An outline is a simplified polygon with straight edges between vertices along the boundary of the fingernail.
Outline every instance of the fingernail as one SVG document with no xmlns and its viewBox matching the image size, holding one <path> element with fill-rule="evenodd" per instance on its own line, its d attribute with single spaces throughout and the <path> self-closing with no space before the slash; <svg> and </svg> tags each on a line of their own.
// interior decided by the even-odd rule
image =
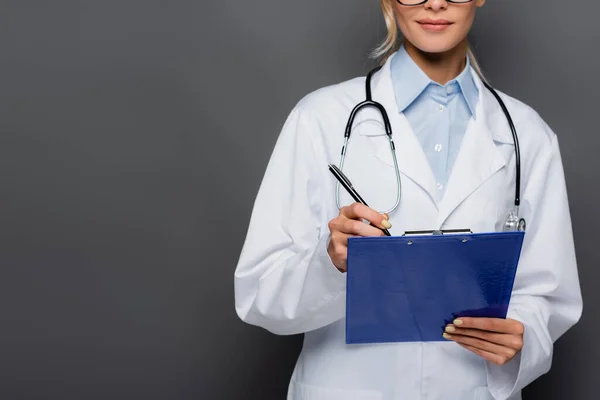
<svg viewBox="0 0 600 400">
<path fill-rule="evenodd" d="M 452 326 L 447 326 L 445 330 L 446 332 L 450 332 L 451 333 L 456 331 L 456 328 Z"/>
<path fill-rule="evenodd" d="M 457 326 L 461 326 L 463 323 L 463 321 L 459 319 L 457 319 L 453 321 L 453 324 Z"/>
<path fill-rule="evenodd" d="M 448 333 L 444 333 L 443 336 L 445 339 L 449 340 L 453 337 L 452 336 L 447 334 Z"/>
<path fill-rule="evenodd" d="M 386 220 L 389 220 L 389 215 L 386 213 L 383 214 L 383 215 Z"/>
<path fill-rule="evenodd" d="M 382 223 L 383 226 L 387 229 L 391 228 L 392 226 L 390 222 L 386 220 L 383 220 Z"/>
</svg>

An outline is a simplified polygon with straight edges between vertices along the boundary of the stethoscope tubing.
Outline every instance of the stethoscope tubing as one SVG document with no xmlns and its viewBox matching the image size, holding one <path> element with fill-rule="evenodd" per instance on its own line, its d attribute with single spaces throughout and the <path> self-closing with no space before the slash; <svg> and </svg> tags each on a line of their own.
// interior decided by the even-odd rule
<svg viewBox="0 0 600 400">
<path fill-rule="evenodd" d="M 389 117 L 383 105 L 373 100 L 372 95 L 371 81 L 374 74 L 383 67 L 379 66 L 371 70 L 367 76 L 365 84 L 366 96 L 366 100 L 355 106 L 350 115 L 345 130 L 339 169 L 343 171 L 345 157 L 354 121 L 359 111 L 366 108 L 375 108 L 380 112 L 384 125 L 385 131 L 389 141 L 396 175 L 397 185 L 397 193 L 396 200 L 392 208 L 383 212 L 389 214 L 396 210 L 400 203 L 401 199 L 401 177 L 396 154 Z M 497 92 L 483 79 L 483 84 L 492 94 L 499 104 L 505 116 L 512 134 L 515 151 L 515 171 L 516 175 L 515 190 L 515 200 L 514 198 L 515 211 L 517 215 L 521 200 L 520 198 L 521 188 L 521 161 L 520 147 L 517 132 L 514 123 L 506 105 Z M 336 182 L 336 202 L 339 209 L 340 203 L 339 197 L 340 189 L 340 183 Z"/>
</svg>

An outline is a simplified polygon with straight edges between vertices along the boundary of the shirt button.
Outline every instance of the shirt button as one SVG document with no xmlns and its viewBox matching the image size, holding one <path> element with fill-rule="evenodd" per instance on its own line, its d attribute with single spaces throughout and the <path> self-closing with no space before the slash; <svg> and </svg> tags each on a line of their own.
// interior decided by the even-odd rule
<svg viewBox="0 0 600 400">
<path fill-rule="evenodd" d="M 444 111 L 445 108 L 444 105 L 440 105 L 442 104 L 438 105 L 438 109 L 440 112 Z"/>
<path fill-rule="evenodd" d="M 436 152 L 441 152 L 443 148 L 444 147 L 440 144 L 436 144 L 434 148 Z"/>
<path fill-rule="evenodd" d="M 444 187 L 441 183 L 437 183 L 437 188 L 438 190 L 442 190 Z"/>
<path fill-rule="evenodd" d="M 446 93 L 449 94 L 453 93 L 451 92 L 453 91 L 451 86 L 448 86 L 446 89 Z"/>
</svg>

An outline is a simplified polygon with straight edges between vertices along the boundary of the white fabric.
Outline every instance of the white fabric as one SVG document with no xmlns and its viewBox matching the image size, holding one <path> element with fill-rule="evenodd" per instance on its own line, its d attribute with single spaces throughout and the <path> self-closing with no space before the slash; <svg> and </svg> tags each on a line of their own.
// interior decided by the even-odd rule
<svg viewBox="0 0 600 400">
<path fill-rule="evenodd" d="M 501 93 L 519 132 L 522 166 L 522 200 L 521 215 L 527 219 L 528 227 L 508 316 L 525 324 L 524 347 L 522 353 L 506 366 L 492 365 L 453 342 L 345 345 L 345 276 L 334 267 L 327 253 L 329 237 L 328 222 L 338 214 L 335 199 L 335 181 L 326 168 L 329 163 L 338 164 L 345 125 L 351 109 L 365 98 L 364 77 L 319 90 L 307 96 L 294 108 L 281 132 L 256 199 L 246 240 L 235 274 L 235 309 L 242 320 L 281 335 L 306 333 L 303 348 L 290 383 L 288 400 L 519 399 L 521 389 L 547 371 L 551 365 L 553 342 L 580 319 L 582 307 L 567 195 L 557 137 L 533 109 Z M 475 119 L 470 122 L 443 198 L 436 195 L 436 183 L 423 151 L 403 114 L 389 112 L 402 179 L 402 200 L 399 208 L 391 217 L 393 236 L 408 230 L 470 228 L 475 232 L 498 231 L 514 199 L 515 166 L 513 140 L 505 118 L 496 100 L 483 86 L 479 76 L 473 75 L 480 92 Z M 354 126 L 345 171 L 368 203 L 375 209 L 382 210 L 393 204 L 396 195 L 395 176 L 389 145 L 378 113 L 366 109 L 359 114 Z M 396 109 L 388 62 L 373 80 L 373 97 L 389 110 Z M 351 198 L 342 190 L 342 205 L 353 203 Z"/>
</svg>

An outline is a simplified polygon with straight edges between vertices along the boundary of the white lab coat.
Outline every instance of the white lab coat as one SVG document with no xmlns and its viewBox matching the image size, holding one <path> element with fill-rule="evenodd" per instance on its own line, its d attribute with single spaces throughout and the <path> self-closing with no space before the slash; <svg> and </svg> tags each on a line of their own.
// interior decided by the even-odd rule
<svg viewBox="0 0 600 400">
<path fill-rule="evenodd" d="M 522 352 L 506 366 L 495 366 L 452 342 L 345 345 L 345 276 L 334 267 L 326 251 L 329 239 L 328 221 L 339 215 L 335 200 L 335 180 L 328 170 L 328 162 L 338 165 L 345 126 L 350 110 L 365 98 L 364 77 L 318 90 L 302 99 L 287 119 L 270 160 L 255 203 L 245 244 L 235 274 L 235 309 L 242 320 L 280 335 L 305 333 L 304 344 L 289 386 L 288 400 L 407 400 L 521 399 L 520 390 L 550 369 L 554 341 L 580 319 L 582 306 L 566 188 L 557 137 L 532 108 L 502 93 L 519 135 L 522 165 L 522 204 L 520 212 L 528 226 L 508 315 L 526 325 Z M 393 236 L 408 230 L 471 228 L 474 232 L 499 231 L 514 200 L 515 160 L 512 135 L 499 105 L 474 72 L 474 78 L 480 93 L 475 119 L 470 122 L 442 199 L 424 152 L 403 114 L 397 111 L 390 74 L 390 59 L 373 79 L 373 98 L 385 106 L 391 120 L 402 181 L 401 206 L 390 216 Z M 353 131 L 344 170 L 371 207 L 381 211 L 393 205 L 397 191 L 389 144 L 378 113 L 370 110 L 359 113 Z M 350 204 L 353 200 L 341 189 L 342 205 Z"/>
</svg>

